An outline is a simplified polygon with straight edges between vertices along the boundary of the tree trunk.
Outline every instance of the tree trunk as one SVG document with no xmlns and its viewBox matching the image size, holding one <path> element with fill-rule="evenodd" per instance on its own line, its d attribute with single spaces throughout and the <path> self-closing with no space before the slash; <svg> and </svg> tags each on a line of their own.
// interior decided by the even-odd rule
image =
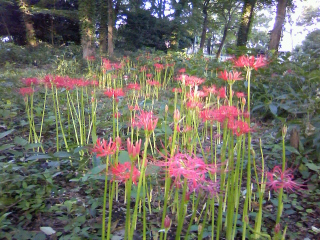
<svg viewBox="0 0 320 240">
<path fill-rule="evenodd" d="M 207 54 L 210 55 L 211 55 L 211 37 L 209 37 L 207 41 Z"/>
<path fill-rule="evenodd" d="M 203 5 L 203 9 L 204 19 L 203 23 L 201 39 L 200 44 L 199 50 L 202 51 L 203 49 L 206 37 L 207 26 L 208 22 L 208 11 L 207 13 L 208 8 L 209 0 L 205 0 L 204 4 Z"/>
<path fill-rule="evenodd" d="M 282 30 L 285 18 L 286 12 L 287 0 L 278 0 L 276 16 L 274 27 L 271 33 L 269 45 L 269 50 L 274 50 L 277 52 L 278 50 L 281 37 Z"/>
<path fill-rule="evenodd" d="M 30 12 L 29 7 L 26 1 L 24 0 L 20 0 L 19 3 L 20 10 L 22 11 L 22 14 L 25 26 L 26 31 L 26 35 L 27 45 L 34 46 L 38 45 L 37 44 L 35 33 L 33 25 L 32 16 Z"/>
<path fill-rule="evenodd" d="M 237 46 L 246 46 L 248 39 L 248 37 L 250 30 L 253 18 L 253 14 L 255 5 L 257 1 L 258 0 L 245 0 L 243 7 L 241 21 L 238 33 L 237 44 Z"/>
<path fill-rule="evenodd" d="M 111 58 L 113 55 L 114 50 L 113 41 L 113 5 L 112 0 L 108 0 L 108 54 Z"/>
<path fill-rule="evenodd" d="M 225 25 L 223 33 L 223 38 L 222 36 L 221 42 L 219 46 L 218 50 L 216 54 L 216 59 L 219 59 L 220 58 L 223 46 L 226 39 L 229 26 L 229 22 Z"/>
<path fill-rule="evenodd" d="M 101 15 L 100 23 L 100 27 L 99 31 L 100 37 L 99 35 L 100 49 L 100 53 L 102 54 L 106 52 L 107 48 L 107 19 L 108 21 L 107 12 L 107 3 L 105 0 L 101 0 L 100 5 L 100 17 Z"/>
<path fill-rule="evenodd" d="M 80 0 L 79 3 L 79 17 L 81 25 L 81 43 L 83 50 L 83 58 L 87 59 L 85 58 L 96 55 L 95 54 L 95 45 L 94 41 L 95 31 L 95 27 L 93 22 L 94 10 L 94 2 L 90 0 Z"/>
</svg>

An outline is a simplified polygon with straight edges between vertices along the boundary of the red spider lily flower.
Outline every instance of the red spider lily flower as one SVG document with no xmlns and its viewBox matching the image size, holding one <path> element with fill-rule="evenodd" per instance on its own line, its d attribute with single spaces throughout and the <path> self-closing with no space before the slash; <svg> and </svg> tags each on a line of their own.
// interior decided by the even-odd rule
<svg viewBox="0 0 320 240">
<path fill-rule="evenodd" d="M 108 155 L 112 155 L 115 154 L 117 147 L 117 145 L 115 141 L 114 143 L 110 137 L 109 143 L 104 139 L 97 139 L 97 141 L 92 150 L 92 152 L 93 152 L 97 153 L 97 157 L 103 157 Z"/>
<path fill-rule="evenodd" d="M 197 101 L 193 99 L 192 99 L 188 101 L 186 105 L 187 108 L 192 110 L 195 109 L 201 109 L 203 104 L 202 103 Z"/>
<path fill-rule="evenodd" d="M 256 70 L 259 68 L 267 65 L 267 61 L 265 57 L 261 55 L 256 59 L 254 56 L 241 56 L 237 59 L 234 62 L 234 66 L 237 67 L 242 67 L 250 69 L 254 69 Z"/>
<path fill-rule="evenodd" d="M 139 91 L 141 88 L 140 84 L 136 83 L 130 83 L 127 85 L 127 89 L 130 89 Z"/>
<path fill-rule="evenodd" d="M 123 68 L 123 64 L 121 63 L 113 63 L 113 68 L 117 70 L 118 70 Z"/>
<path fill-rule="evenodd" d="M 245 93 L 241 92 L 236 92 L 237 99 L 238 98 L 243 98 L 247 95 Z"/>
<path fill-rule="evenodd" d="M 200 90 L 199 90 L 195 92 L 194 95 L 196 97 L 200 98 L 207 97 L 208 96 L 207 92 Z"/>
<path fill-rule="evenodd" d="M 121 113 L 119 112 L 115 112 L 117 113 L 114 113 L 113 117 L 114 115 L 114 118 L 118 119 L 121 115 Z"/>
<path fill-rule="evenodd" d="M 287 169 L 283 172 L 280 166 L 275 166 L 271 172 L 267 172 L 267 180 L 268 180 L 266 184 L 269 188 L 274 190 L 276 191 L 280 189 L 284 189 L 289 192 L 292 192 L 296 190 L 299 190 L 304 186 L 294 181 L 293 180 L 294 177 L 292 169 Z"/>
<path fill-rule="evenodd" d="M 34 89 L 30 87 L 24 87 L 26 88 L 21 88 L 19 89 L 19 93 L 23 96 L 29 95 L 27 96 L 29 96 L 33 94 L 34 93 Z"/>
<path fill-rule="evenodd" d="M 203 122 L 209 121 L 213 121 L 213 117 L 212 110 L 206 109 L 201 111 L 200 112 L 200 118 L 201 118 Z"/>
<path fill-rule="evenodd" d="M 136 141 L 135 147 L 133 142 L 132 144 L 129 138 L 127 138 L 127 147 L 130 159 L 135 160 L 138 156 L 140 151 L 141 145 L 141 139 L 138 141 Z"/>
<path fill-rule="evenodd" d="M 151 86 L 160 87 L 161 85 L 162 84 L 155 80 L 147 80 L 146 83 Z"/>
<path fill-rule="evenodd" d="M 156 71 L 162 71 L 160 70 L 164 69 L 164 65 L 159 63 L 155 63 L 154 66 Z"/>
<path fill-rule="evenodd" d="M 145 65 L 140 67 L 140 72 L 144 72 L 147 71 L 147 66 Z"/>
<path fill-rule="evenodd" d="M 213 85 L 209 87 L 204 86 L 202 87 L 203 91 L 208 93 L 209 94 L 216 94 L 217 93 L 217 89 L 215 85 Z"/>
<path fill-rule="evenodd" d="M 112 65 L 109 59 L 102 58 L 102 60 L 104 71 L 108 71 L 112 70 Z"/>
<path fill-rule="evenodd" d="M 137 123 L 141 129 L 141 127 L 143 127 L 145 131 L 149 132 L 149 133 L 153 131 L 156 127 L 158 120 L 158 118 L 154 116 L 152 111 L 149 112 L 141 110 L 139 115 L 137 117 Z"/>
<path fill-rule="evenodd" d="M 188 76 L 186 75 L 185 81 L 185 85 L 188 86 L 192 86 L 192 87 L 201 85 L 201 84 L 205 82 L 205 80 L 201 78 L 194 76 Z"/>
<path fill-rule="evenodd" d="M 225 87 L 221 87 L 221 89 L 220 87 L 217 93 L 217 97 L 220 99 L 228 97 L 226 95 L 226 91 Z"/>
<path fill-rule="evenodd" d="M 122 164 L 120 163 L 116 166 L 111 167 L 110 171 L 112 174 L 115 180 L 123 183 L 127 182 L 130 178 L 131 172 L 131 164 L 130 162 L 126 162 Z M 138 169 L 134 166 L 133 168 L 132 175 L 132 180 L 133 184 L 135 184 L 137 183 L 137 179 L 139 179 L 140 173 Z"/>
<path fill-rule="evenodd" d="M 149 73 L 147 75 L 146 73 L 146 77 L 150 79 L 152 78 L 153 74 Z"/>
<path fill-rule="evenodd" d="M 229 82 L 230 83 L 234 83 L 236 81 L 244 79 L 241 76 L 241 72 L 234 71 L 230 72 L 228 72 L 225 70 L 222 72 L 220 72 L 218 77 L 224 80 Z"/>
<path fill-rule="evenodd" d="M 182 89 L 180 88 L 172 88 L 172 92 L 176 92 L 181 93 L 182 91 Z"/>
<path fill-rule="evenodd" d="M 95 61 L 96 57 L 95 59 L 95 56 L 87 56 L 86 59 L 88 61 Z"/>
<path fill-rule="evenodd" d="M 186 71 L 186 69 L 184 68 L 182 68 L 178 70 L 178 73 L 185 73 Z"/>
<path fill-rule="evenodd" d="M 234 124 L 235 124 L 236 128 L 233 133 L 237 135 L 238 136 L 249 133 L 251 129 L 250 129 L 249 125 L 245 122 L 240 120 L 236 120 Z"/>
<path fill-rule="evenodd" d="M 93 80 L 92 82 L 91 80 L 91 85 L 94 86 L 98 86 L 99 84 L 99 82 L 95 80 Z"/>
<path fill-rule="evenodd" d="M 27 78 L 23 80 L 24 84 L 29 87 L 32 86 L 39 84 L 39 80 L 36 78 Z"/>
<path fill-rule="evenodd" d="M 222 123 L 224 120 L 229 119 L 227 120 L 232 120 L 236 119 L 239 115 L 239 110 L 234 106 L 222 106 L 218 109 L 216 109 L 212 111 L 212 115 L 215 120 Z"/>
<path fill-rule="evenodd" d="M 110 88 L 108 89 L 103 93 L 108 97 L 111 98 L 113 97 L 117 102 L 119 97 L 123 97 L 124 95 L 123 89 L 121 88 L 114 89 Z"/>
</svg>

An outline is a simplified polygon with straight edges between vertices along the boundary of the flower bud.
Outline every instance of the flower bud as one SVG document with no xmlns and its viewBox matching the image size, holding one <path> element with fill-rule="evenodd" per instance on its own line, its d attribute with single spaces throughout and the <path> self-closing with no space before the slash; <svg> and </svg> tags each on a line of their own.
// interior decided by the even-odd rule
<svg viewBox="0 0 320 240">
<path fill-rule="evenodd" d="M 275 234 L 278 234 L 280 231 L 280 225 L 278 222 L 275 226 L 275 230 L 274 228 Z"/>
<path fill-rule="evenodd" d="M 171 220 L 167 214 L 164 220 L 164 228 L 167 230 L 169 230 L 171 226 Z"/>
<path fill-rule="evenodd" d="M 168 110 L 168 105 L 166 105 L 165 107 L 165 111 L 167 114 Z"/>
<path fill-rule="evenodd" d="M 287 127 L 285 124 L 282 129 L 282 137 L 285 137 L 287 132 Z"/>
<path fill-rule="evenodd" d="M 180 119 L 180 113 L 178 109 L 177 109 L 175 110 L 174 111 L 174 122 L 177 123 Z"/>
</svg>

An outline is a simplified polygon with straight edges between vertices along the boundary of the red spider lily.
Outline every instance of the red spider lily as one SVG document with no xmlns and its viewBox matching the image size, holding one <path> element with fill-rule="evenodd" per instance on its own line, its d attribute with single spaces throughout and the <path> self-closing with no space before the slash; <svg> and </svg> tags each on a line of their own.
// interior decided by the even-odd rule
<svg viewBox="0 0 320 240">
<path fill-rule="evenodd" d="M 33 86 L 39 84 L 39 80 L 36 78 L 27 78 L 23 80 L 23 81 L 25 85 L 31 87 L 29 86 Z"/>
<path fill-rule="evenodd" d="M 112 70 L 112 65 L 109 59 L 102 58 L 103 67 L 104 71 L 107 71 Z"/>
<path fill-rule="evenodd" d="M 180 113 L 179 109 L 175 109 L 174 112 L 174 117 L 173 118 L 175 123 L 179 122 L 180 118 Z"/>
<path fill-rule="evenodd" d="M 150 132 L 154 131 L 154 130 L 156 127 L 158 120 L 158 118 L 154 116 L 152 111 L 150 112 L 145 111 L 141 110 L 139 115 L 137 116 L 136 123 L 137 123 L 139 128 L 143 127 L 145 131 Z"/>
<path fill-rule="evenodd" d="M 238 98 L 243 98 L 247 95 L 245 93 L 241 92 L 236 92 L 237 99 Z"/>
<path fill-rule="evenodd" d="M 147 76 L 146 77 L 149 79 L 151 79 L 153 75 L 154 74 L 149 73 L 145 75 Z"/>
<path fill-rule="evenodd" d="M 145 65 L 140 67 L 140 72 L 144 72 L 147 71 L 147 66 Z"/>
<path fill-rule="evenodd" d="M 232 120 L 236 119 L 239 115 L 239 110 L 234 106 L 222 106 L 218 109 L 216 109 L 212 111 L 212 115 L 215 120 L 222 123 L 223 122 L 227 119 Z"/>
<path fill-rule="evenodd" d="M 201 109 L 203 104 L 202 103 L 195 100 L 196 99 L 192 99 L 188 101 L 186 105 L 186 107 L 189 109 L 193 109 L 191 110 L 196 109 Z"/>
<path fill-rule="evenodd" d="M 213 114 L 212 110 L 206 109 L 201 111 L 200 112 L 200 118 L 201 118 L 203 122 L 209 121 L 213 121 L 213 116 L 212 112 Z"/>
<path fill-rule="evenodd" d="M 86 59 L 88 61 L 95 61 L 96 57 L 95 59 L 95 56 L 87 56 Z"/>
<path fill-rule="evenodd" d="M 156 165 L 165 167 L 168 172 L 169 176 L 175 179 L 175 184 L 179 186 L 184 178 L 187 180 L 189 186 L 192 186 L 192 189 L 196 189 L 200 183 L 206 181 L 206 173 L 214 173 L 217 171 L 217 167 L 212 164 L 207 164 L 201 159 L 195 156 L 191 156 L 187 154 L 178 153 L 174 157 L 169 159 L 168 162 L 161 162 Z"/>
<path fill-rule="evenodd" d="M 276 191 L 280 189 L 284 189 L 288 191 L 288 192 L 292 192 L 296 190 L 300 190 L 303 186 L 303 185 L 293 181 L 294 175 L 293 176 L 293 171 L 292 169 L 288 169 L 284 171 L 283 172 L 280 166 L 275 166 L 271 172 L 267 172 L 267 180 L 268 180 L 266 184 L 269 188 L 274 190 Z"/>
<path fill-rule="evenodd" d="M 159 63 L 155 63 L 154 66 L 156 71 L 162 71 L 160 70 L 164 69 L 164 65 Z"/>
<path fill-rule="evenodd" d="M 135 147 L 133 143 L 132 144 L 129 138 L 127 138 L 127 147 L 129 155 L 129 157 L 133 160 L 137 158 L 139 154 L 141 146 L 141 139 L 138 141 L 136 141 Z"/>
<path fill-rule="evenodd" d="M 141 88 L 140 84 L 136 83 L 130 83 L 127 85 L 127 89 L 131 89 L 139 91 Z"/>
<path fill-rule="evenodd" d="M 113 117 L 114 115 L 114 118 L 118 119 L 121 115 L 121 113 L 119 112 L 115 112 L 117 113 L 114 113 Z"/>
<path fill-rule="evenodd" d="M 234 132 L 234 134 L 236 134 L 238 136 L 251 132 L 249 131 L 251 130 L 249 126 L 246 122 L 240 120 L 236 120 L 238 121 L 235 121 L 236 128 Z"/>
<path fill-rule="evenodd" d="M 45 86 L 51 88 L 52 87 L 52 83 L 54 78 L 55 77 L 51 75 L 47 75 L 43 78 L 43 82 Z"/>
<path fill-rule="evenodd" d="M 137 105 L 133 106 L 134 105 L 128 105 L 128 109 L 131 111 L 139 111 L 140 109 L 141 108 Z"/>
<path fill-rule="evenodd" d="M 204 86 L 202 87 L 203 91 L 208 93 L 209 94 L 216 94 L 217 93 L 217 89 L 215 85 L 213 85 L 209 87 Z"/>
<path fill-rule="evenodd" d="M 164 220 L 164 228 L 167 230 L 169 230 L 171 226 L 171 222 L 172 222 L 168 215 L 167 214 Z"/>
<path fill-rule="evenodd" d="M 115 154 L 115 153 L 117 149 L 117 145 L 115 141 L 114 143 L 110 137 L 109 143 L 104 139 L 97 139 L 97 141 L 92 150 L 92 152 L 93 152 L 97 153 L 97 157 L 102 157 Z"/>
<path fill-rule="evenodd" d="M 93 86 L 98 86 L 99 84 L 99 82 L 95 80 L 94 80 L 89 83 Z"/>
<path fill-rule="evenodd" d="M 160 87 L 161 85 L 162 84 L 155 80 L 147 80 L 146 83 L 151 86 Z"/>
<path fill-rule="evenodd" d="M 123 97 L 125 95 L 122 88 L 120 88 L 114 89 L 111 88 L 107 89 L 104 93 L 107 97 L 111 98 L 113 97 L 117 102 L 119 97 Z"/>
<path fill-rule="evenodd" d="M 192 87 L 201 85 L 201 84 L 205 82 L 205 80 L 201 78 L 194 76 L 188 76 L 186 75 L 185 81 L 185 85 L 188 86 L 192 86 Z"/>
<path fill-rule="evenodd" d="M 217 96 L 219 99 L 228 97 L 226 95 L 226 91 L 225 87 L 221 87 L 221 89 L 220 87 L 217 93 Z"/>
<path fill-rule="evenodd" d="M 113 63 L 113 68 L 117 70 L 118 70 L 123 68 L 123 64 L 121 63 Z"/>
<path fill-rule="evenodd" d="M 130 179 L 131 171 L 131 164 L 130 162 L 126 162 L 122 164 L 120 163 L 116 166 L 111 167 L 110 171 L 112 174 L 115 180 L 123 183 L 129 180 Z M 137 181 L 138 178 L 139 180 L 140 173 L 136 167 L 134 166 L 133 165 L 132 174 L 132 181 L 135 185 Z"/>
<path fill-rule="evenodd" d="M 227 72 L 225 69 L 222 73 L 222 71 L 220 72 L 218 77 L 226 81 L 233 83 L 236 81 L 244 79 L 241 76 L 241 72 L 234 71 L 230 72 Z"/>
<path fill-rule="evenodd" d="M 21 88 L 19 89 L 19 93 L 23 96 L 29 95 L 27 96 L 29 96 L 33 94 L 34 93 L 34 89 L 30 87 L 24 87 L 26 88 Z"/>
<path fill-rule="evenodd" d="M 186 71 L 186 69 L 184 68 L 182 68 L 177 71 L 180 73 L 185 73 Z"/>
<path fill-rule="evenodd" d="M 182 91 L 182 89 L 180 88 L 172 88 L 172 92 L 176 92 L 181 93 Z"/>
<path fill-rule="evenodd" d="M 238 59 L 234 60 L 234 66 L 237 67 L 241 67 L 248 68 L 252 69 L 252 68 L 256 70 L 259 68 L 267 65 L 267 61 L 265 57 L 261 55 L 257 58 L 256 58 L 253 56 L 240 56 Z"/>
</svg>

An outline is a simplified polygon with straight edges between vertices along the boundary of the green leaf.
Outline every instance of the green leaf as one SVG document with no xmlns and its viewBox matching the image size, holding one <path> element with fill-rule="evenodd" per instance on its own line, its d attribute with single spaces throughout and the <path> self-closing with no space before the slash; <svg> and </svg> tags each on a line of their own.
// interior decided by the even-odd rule
<svg viewBox="0 0 320 240">
<path fill-rule="evenodd" d="M 26 161 L 34 160 L 43 159 L 48 159 L 52 157 L 46 154 L 41 154 L 39 155 L 34 155 L 27 158 Z"/>
<path fill-rule="evenodd" d="M 97 174 L 101 172 L 106 169 L 106 164 L 101 164 L 103 165 L 100 165 L 96 167 L 93 168 L 90 172 L 90 174 Z"/>
<path fill-rule="evenodd" d="M 301 155 L 297 149 L 291 146 L 286 146 L 285 149 L 290 152 L 293 153 L 298 154 L 296 155 Z"/>
<path fill-rule="evenodd" d="M 18 145 L 24 146 L 28 144 L 28 141 L 20 137 L 15 137 L 14 139 L 14 143 Z"/>
<path fill-rule="evenodd" d="M 278 108 L 275 104 L 271 103 L 269 106 L 269 108 L 271 112 L 273 115 L 277 115 L 277 108 Z"/>
<path fill-rule="evenodd" d="M 15 146 L 16 145 L 9 144 L 5 144 L 1 146 L 0 147 L 0 151 L 3 151 L 11 148 Z"/>
<path fill-rule="evenodd" d="M 25 145 L 25 149 L 28 150 L 28 149 L 37 148 L 42 146 L 41 143 L 33 143 Z"/>
<path fill-rule="evenodd" d="M 310 170 L 315 171 L 319 171 L 320 170 L 320 166 L 313 163 L 306 163 L 305 166 L 307 166 Z"/>
<path fill-rule="evenodd" d="M 56 152 L 52 155 L 55 157 L 60 158 L 67 158 L 73 156 L 69 153 L 64 151 L 59 151 L 61 152 Z"/>
<path fill-rule="evenodd" d="M 0 133 L 0 139 L 1 139 L 12 133 L 14 130 L 15 132 L 15 129 L 11 129 L 11 130 L 6 131 L 2 133 Z"/>
<path fill-rule="evenodd" d="M 128 162 L 130 162 L 130 158 L 128 152 L 126 151 L 120 151 L 119 158 L 119 162 L 123 164 L 123 163 Z"/>
</svg>

